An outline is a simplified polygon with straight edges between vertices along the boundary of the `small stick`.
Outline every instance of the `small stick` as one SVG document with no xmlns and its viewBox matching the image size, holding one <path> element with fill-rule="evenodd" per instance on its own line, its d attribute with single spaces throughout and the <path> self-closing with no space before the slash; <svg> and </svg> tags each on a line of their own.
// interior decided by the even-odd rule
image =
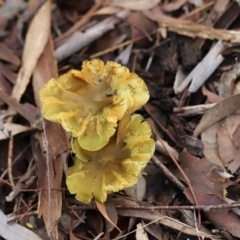
<svg viewBox="0 0 240 240">
<path fill-rule="evenodd" d="M 166 168 L 164 164 L 162 164 L 160 160 L 155 156 L 152 156 L 152 160 L 157 167 L 160 168 L 160 169 L 169 180 L 182 191 L 183 191 L 187 188 L 177 179 L 179 178 L 177 178 Z"/>
<path fill-rule="evenodd" d="M 176 145 L 176 140 L 172 134 L 160 123 L 152 112 L 151 108 L 151 104 L 150 106 L 148 103 L 143 106 L 143 107 L 146 111 L 151 117 L 157 125 Z"/>
<path fill-rule="evenodd" d="M 156 149 L 157 151 L 165 155 L 169 156 L 161 142 L 158 140 L 157 139 L 155 143 Z M 171 153 L 177 161 L 179 157 L 179 153 L 176 150 L 166 143 L 165 146 L 166 147 L 167 147 L 169 152 L 171 152 Z M 162 141 L 166 142 L 163 140 L 162 140 Z M 156 134 L 155 131 L 154 133 Z"/>
<path fill-rule="evenodd" d="M 36 210 L 34 211 L 28 212 L 18 215 L 13 216 L 8 218 L 7 221 L 7 223 L 10 223 L 14 221 L 22 219 L 30 216 L 37 215 L 38 215 L 38 211 Z M 37 205 L 36 203 L 35 205 Z"/>
<path fill-rule="evenodd" d="M 209 205 L 201 205 L 193 206 L 195 205 L 189 206 L 191 205 L 172 206 L 149 206 L 129 205 L 119 205 L 115 206 L 116 209 L 120 209 L 124 210 L 128 209 L 139 210 L 147 210 L 151 211 L 158 210 L 198 210 L 209 211 L 215 209 L 227 209 L 238 208 L 240 207 L 240 203 L 237 203 L 233 204 L 229 204 Z M 75 206 L 71 206 L 71 209 L 82 210 L 97 210 L 97 208 L 95 204 L 93 205 L 85 205 Z"/>
<path fill-rule="evenodd" d="M 188 85 L 191 81 L 191 84 L 188 89 L 189 92 L 196 92 L 217 68 L 222 62 L 224 59 L 222 55 L 221 54 L 226 47 L 224 43 L 222 41 L 218 41 L 207 54 L 202 60 L 190 73 L 184 80 L 180 85 L 177 90 L 178 93 L 181 93 Z"/>
<path fill-rule="evenodd" d="M 13 151 L 13 138 L 10 133 L 9 143 L 8 150 L 8 174 L 10 182 L 12 186 L 15 186 L 13 179 L 12 171 L 12 167 Z"/>
<path fill-rule="evenodd" d="M 211 108 L 216 105 L 216 103 L 213 103 L 209 104 L 202 104 L 193 106 L 179 107 L 174 108 L 173 112 L 174 111 L 179 116 L 191 116 L 200 115 L 204 113 Z"/>
</svg>

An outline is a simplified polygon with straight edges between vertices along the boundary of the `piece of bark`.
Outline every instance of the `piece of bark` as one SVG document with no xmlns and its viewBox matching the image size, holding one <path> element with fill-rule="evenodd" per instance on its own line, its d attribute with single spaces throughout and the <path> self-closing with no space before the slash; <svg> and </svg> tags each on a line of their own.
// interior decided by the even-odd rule
<svg viewBox="0 0 240 240">
<path fill-rule="evenodd" d="M 116 14 L 116 16 L 109 17 L 101 21 L 85 31 L 86 32 L 77 31 L 63 44 L 56 49 L 55 52 L 55 56 L 58 62 L 62 61 L 70 56 L 74 53 L 80 50 L 102 36 L 108 31 L 114 28 L 114 25 L 120 22 L 122 17 L 123 18 L 127 18 L 126 17 L 129 13 L 129 11 L 125 10 Z"/>
<path fill-rule="evenodd" d="M 222 55 L 221 56 L 222 51 L 226 48 L 222 41 L 218 41 L 212 48 L 208 53 L 202 60 L 189 74 L 180 85 L 177 90 L 178 93 L 181 93 L 189 84 L 191 81 L 191 85 L 188 89 L 189 92 L 196 92 L 217 68 L 222 62 L 224 59 Z"/>
</svg>

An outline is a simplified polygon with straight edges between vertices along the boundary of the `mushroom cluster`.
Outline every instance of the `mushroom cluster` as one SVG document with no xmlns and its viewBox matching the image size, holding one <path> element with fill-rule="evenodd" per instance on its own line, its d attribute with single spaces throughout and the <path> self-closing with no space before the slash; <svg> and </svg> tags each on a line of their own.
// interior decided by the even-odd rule
<svg viewBox="0 0 240 240">
<path fill-rule="evenodd" d="M 149 94 L 146 86 L 143 80 L 137 75 L 131 72 L 125 67 L 117 63 L 110 61 L 105 64 L 101 59 L 94 59 L 83 63 L 81 71 L 75 70 L 71 70 L 65 74 L 56 79 L 51 79 L 40 91 L 40 97 L 42 104 L 42 110 L 43 116 L 47 119 L 61 124 L 64 129 L 72 134 L 72 139 L 71 143 L 73 152 L 75 153 L 74 165 L 68 169 L 67 178 L 67 186 L 71 194 L 76 194 L 76 198 L 82 202 L 89 203 L 93 197 L 102 202 L 106 201 L 107 194 L 111 192 L 115 192 L 134 185 L 140 172 L 144 168 L 154 152 L 155 144 L 151 138 L 151 129 L 148 123 L 144 121 L 141 115 L 136 114 L 132 115 L 136 110 L 142 107 L 149 99 Z"/>
</svg>

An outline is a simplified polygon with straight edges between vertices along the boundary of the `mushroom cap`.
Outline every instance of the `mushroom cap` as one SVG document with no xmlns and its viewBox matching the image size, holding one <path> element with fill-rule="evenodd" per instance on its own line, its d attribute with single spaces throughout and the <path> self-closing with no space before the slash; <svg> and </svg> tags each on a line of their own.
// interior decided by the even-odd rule
<svg viewBox="0 0 240 240">
<path fill-rule="evenodd" d="M 90 61 L 84 61 L 82 67 L 81 71 L 75 70 L 71 70 L 65 74 L 56 79 L 51 79 L 40 91 L 40 97 L 42 104 L 42 108 L 43 116 L 48 120 L 60 123 L 66 131 L 70 131 L 73 137 L 78 137 L 78 141 L 81 147 L 87 150 L 93 151 L 98 150 L 107 144 L 110 138 L 116 132 L 117 123 L 125 115 L 129 115 L 138 109 L 148 101 L 149 97 L 149 92 L 143 80 L 134 73 L 129 72 L 128 68 L 114 62 L 109 61 L 105 64 L 99 59 L 94 59 Z"/>
<path fill-rule="evenodd" d="M 124 117 L 120 122 L 117 131 L 105 147 L 97 151 L 89 151 L 82 148 L 79 143 L 78 138 L 72 138 L 72 148 L 76 155 L 74 161 L 74 165 L 68 169 L 66 183 L 70 193 L 75 194 L 76 199 L 85 203 L 89 203 L 93 197 L 102 202 L 106 201 L 107 195 L 109 193 L 118 191 L 131 186 L 137 182 L 137 178 L 142 169 L 144 168 L 153 154 L 155 149 L 155 142 L 150 138 L 151 134 L 151 129 L 148 123 L 144 121 L 141 115 L 136 114 L 131 117 L 129 115 Z"/>
</svg>

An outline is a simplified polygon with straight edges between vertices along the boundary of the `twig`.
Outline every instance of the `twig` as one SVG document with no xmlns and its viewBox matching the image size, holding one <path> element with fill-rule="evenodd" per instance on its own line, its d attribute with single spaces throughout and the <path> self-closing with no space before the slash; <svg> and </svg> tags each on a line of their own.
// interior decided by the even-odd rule
<svg viewBox="0 0 240 240">
<path fill-rule="evenodd" d="M 8 174 L 10 182 L 12 186 L 15 186 L 13 179 L 12 172 L 12 166 L 13 150 L 13 136 L 12 138 L 11 133 L 9 139 L 8 154 Z"/>
<path fill-rule="evenodd" d="M 112 29 L 113 29 L 115 24 L 119 23 L 121 19 L 126 17 L 129 13 L 129 11 L 125 10 L 119 12 L 114 16 L 109 17 L 101 21 L 85 31 L 84 33 L 80 31 L 76 31 L 67 41 L 55 50 L 55 56 L 56 58 L 59 62 L 65 59 L 70 56 L 74 53 L 80 50 L 103 35 L 103 34 Z M 81 39 L 81 41 L 78 40 Z"/>
<path fill-rule="evenodd" d="M 132 72 L 135 72 L 136 69 L 137 59 L 139 53 L 137 50 L 134 54 L 133 63 L 132 68 Z"/>
<path fill-rule="evenodd" d="M 157 136 L 156 136 L 157 138 L 161 143 L 164 147 L 166 151 L 169 155 L 170 157 L 173 161 L 176 166 L 182 175 L 186 182 L 191 192 L 196 205 L 198 205 L 197 200 L 191 185 L 190 181 L 186 175 L 177 161 L 173 156 L 171 153 L 171 152 L 168 151 L 168 149 L 162 139 Z"/>
<path fill-rule="evenodd" d="M 211 7 L 215 2 L 216 1 L 210 1 L 210 2 L 205 4 L 200 7 L 196 8 L 190 12 L 180 17 L 182 19 L 187 19 L 195 15 L 196 14 L 197 14 Z"/>
<path fill-rule="evenodd" d="M 216 69 L 221 63 L 224 59 L 222 55 L 221 54 L 226 47 L 226 46 L 222 41 L 218 41 L 212 48 L 208 53 L 202 60 L 189 74 L 180 85 L 177 90 L 178 93 L 181 93 L 188 85 L 191 81 L 191 85 L 188 89 L 189 92 L 196 92 L 208 78 Z"/>
<path fill-rule="evenodd" d="M 90 58 L 95 58 L 99 57 L 108 53 L 116 50 L 123 47 L 131 44 L 140 39 L 145 38 L 145 36 L 141 36 L 141 37 L 134 39 L 128 40 L 115 46 L 113 46 L 97 53 L 91 55 Z"/>
<path fill-rule="evenodd" d="M 21 214 L 10 217 L 7 219 L 7 223 L 10 223 L 17 220 L 23 219 L 23 218 L 35 215 L 38 215 L 38 211 L 36 210 L 34 211 L 28 212 Z"/>
<path fill-rule="evenodd" d="M 157 167 L 160 168 L 160 169 L 168 179 L 182 191 L 183 191 L 187 188 L 177 179 L 179 178 L 177 178 L 166 168 L 164 164 L 162 164 L 160 160 L 155 156 L 152 156 L 152 160 Z"/>
<path fill-rule="evenodd" d="M 160 210 L 197 210 L 210 211 L 214 209 L 227 209 L 238 208 L 240 207 L 240 203 L 236 203 L 234 204 L 229 204 L 209 205 L 203 205 L 191 206 L 187 205 L 177 206 L 149 206 L 129 205 L 119 205 L 115 206 L 116 209 L 127 210 L 125 209 L 134 210 L 147 210 L 151 211 Z M 97 210 L 97 208 L 95 204 L 93 205 L 89 205 L 75 206 L 71 206 L 71 208 L 78 210 Z"/>
<path fill-rule="evenodd" d="M 176 145 L 176 140 L 172 134 L 159 122 L 152 112 L 151 108 L 152 106 L 147 103 L 147 105 L 146 103 L 143 107 L 146 111 L 151 117 L 157 125 Z"/>
<path fill-rule="evenodd" d="M 193 198 L 196 205 L 198 205 L 198 202 L 193 189 L 191 185 L 190 181 L 182 169 L 177 161 L 173 156 L 168 150 L 166 146 L 162 140 L 162 139 L 157 136 L 156 136 L 159 141 L 161 142 L 165 149 L 166 150 L 176 166 L 182 175 L 187 184 L 189 188 Z M 199 216 L 199 225 L 200 227 L 201 218 L 200 213 Z M 198 232 L 199 231 L 198 226 L 198 224 L 196 224 L 196 228 Z"/>
<path fill-rule="evenodd" d="M 161 142 L 157 140 L 155 143 L 156 149 L 159 152 L 163 154 L 168 156 L 168 151 L 167 153 L 164 147 Z M 179 156 L 179 153 L 173 148 L 167 144 L 167 146 L 165 143 L 165 147 L 167 147 L 169 152 L 171 152 L 172 156 L 173 155 L 176 160 L 178 160 Z M 155 130 L 154 133 L 156 134 Z M 163 141 L 165 142 L 164 139 Z"/>
<path fill-rule="evenodd" d="M 21 151 L 13 161 L 12 164 L 12 167 L 21 156 L 30 146 L 30 144 L 29 144 L 22 150 L 22 153 Z M 2 174 L 0 177 L 0 183 L 3 178 L 4 178 L 8 171 L 8 169 L 6 169 Z"/>
<path fill-rule="evenodd" d="M 115 238 L 112 240 L 117 240 L 123 238 L 125 239 L 126 237 L 127 236 L 137 231 L 137 229 L 136 230 L 131 231 L 125 234 Z M 159 221 L 161 219 L 158 219 L 154 220 L 144 225 L 139 228 L 138 229 L 143 229 L 148 226 L 154 223 Z"/>
<path fill-rule="evenodd" d="M 61 42 L 72 34 L 85 24 L 86 24 L 88 20 L 92 17 L 93 13 L 99 8 L 100 4 L 98 3 L 96 3 L 84 16 L 83 18 L 82 18 L 78 21 L 68 30 L 59 37 L 58 38 L 54 40 L 54 44 L 58 46 Z"/>
<path fill-rule="evenodd" d="M 222 29 L 217 29 L 207 26 L 193 22 L 187 21 L 184 22 L 183 19 L 179 19 L 171 18 L 171 20 L 168 16 L 168 18 L 162 19 L 162 22 L 159 22 L 159 31 L 161 27 L 165 27 L 166 28 L 170 31 L 186 36 L 194 38 L 199 37 L 206 39 L 227 41 L 233 43 L 239 43 L 240 41 L 240 35 L 239 31 Z"/>
<path fill-rule="evenodd" d="M 33 184 L 36 178 L 37 177 L 35 172 L 37 168 L 37 167 L 36 163 L 32 163 L 34 164 L 30 164 L 26 173 L 22 176 L 21 177 L 18 181 L 16 185 L 17 186 L 11 184 L 11 185 L 13 188 L 13 190 L 8 194 L 10 195 L 6 196 L 6 200 L 7 202 L 11 202 L 12 200 L 16 198 L 21 191 L 21 190 L 26 189 Z"/>
<path fill-rule="evenodd" d="M 15 186 L 12 173 L 13 157 L 13 135 L 12 137 L 11 132 L 4 128 L 3 120 L 8 117 L 11 117 L 15 115 L 17 113 L 14 111 L 11 111 L 7 112 L 0 117 L 0 129 L 4 134 L 7 138 L 9 138 L 8 154 L 7 163 L 8 161 L 7 171 L 11 185 L 12 189 Z M 1 180 L 4 174 L 3 173 L 0 179 Z"/>
<path fill-rule="evenodd" d="M 20 192 L 38 192 L 42 191 L 40 192 L 48 191 L 47 189 L 43 189 L 39 188 L 41 189 L 37 189 L 31 188 L 33 189 L 21 189 Z M 58 191 L 56 192 L 62 191 L 64 192 L 69 189 L 65 188 L 59 188 L 61 189 L 57 188 L 51 188 L 51 191 Z M 4 183 L 8 185 L 9 186 L 11 186 L 11 184 L 7 181 L 3 179 L 0 179 L 0 183 Z M 16 189 L 15 185 L 14 187 L 13 185 L 12 187 Z"/>
<path fill-rule="evenodd" d="M 99 57 L 108 53 L 116 50 L 125 46 L 132 44 L 137 41 L 143 39 L 147 37 L 144 35 L 133 39 L 128 40 L 118 45 L 114 46 L 111 47 L 97 53 L 91 55 L 90 58 L 94 58 Z M 154 30 L 153 31 L 149 33 L 149 35 L 153 34 L 157 32 L 158 31 Z M 148 52 L 149 50 L 149 49 L 145 51 L 146 50 L 141 49 L 141 52 Z M 163 41 L 165 43 L 169 41 L 168 39 Z M 152 48 L 154 49 L 157 47 Z M 138 49 L 137 51 L 139 51 Z M 134 50 L 133 51 L 134 53 Z"/>
<path fill-rule="evenodd" d="M 190 98 L 191 94 L 187 89 L 187 87 L 183 92 L 181 96 L 180 100 L 178 104 L 178 107 L 183 107 L 188 100 Z"/>
<path fill-rule="evenodd" d="M 180 107 L 174 108 L 173 112 L 174 111 L 179 116 L 191 116 L 200 115 L 204 113 L 211 108 L 216 105 L 216 103 L 213 103 L 209 104 L 203 104 L 192 106 Z"/>
<path fill-rule="evenodd" d="M 82 219 L 81 219 L 80 215 L 79 217 L 78 215 L 74 209 L 72 208 L 73 207 L 67 204 L 68 208 L 70 208 L 72 213 L 75 215 L 79 222 L 84 223 L 86 222 Z"/>
</svg>

